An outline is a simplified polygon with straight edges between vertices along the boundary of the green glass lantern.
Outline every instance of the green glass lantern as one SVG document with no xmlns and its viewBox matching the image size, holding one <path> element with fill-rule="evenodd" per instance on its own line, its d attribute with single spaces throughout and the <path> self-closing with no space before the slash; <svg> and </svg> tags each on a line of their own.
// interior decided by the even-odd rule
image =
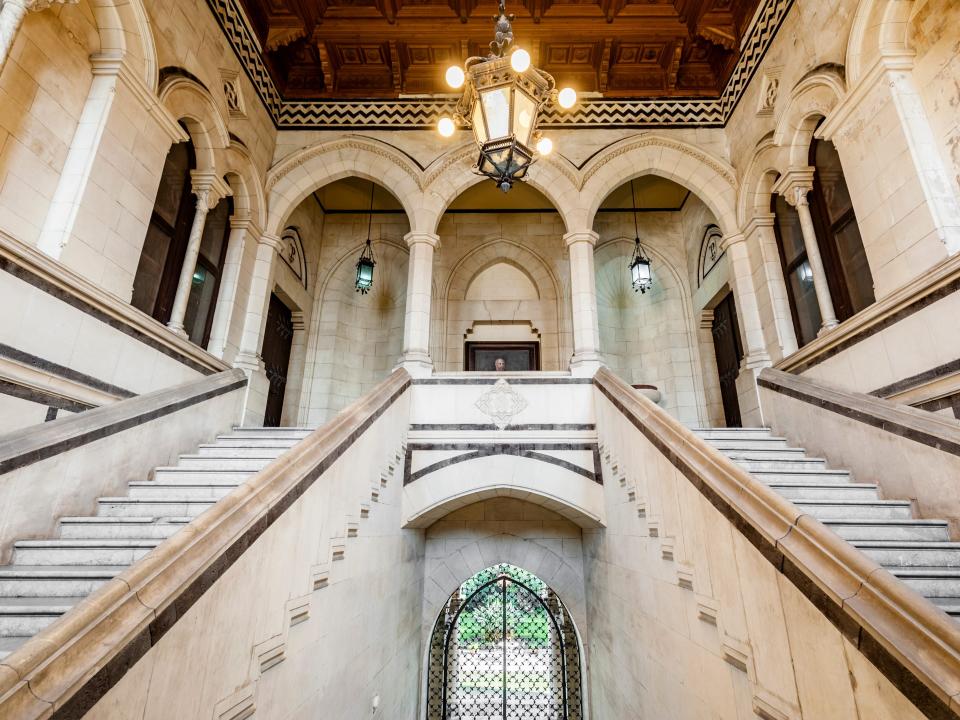
<svg viewBox="0 0 960 720">
<path fill-rule="evenodd" d="M 364 295 L 368 293 L 373 285 L 374 270 L 376 262 L 372 248 L 371 234 L 374 194 L 375 185 L 371 180 L 370 206 L 368 216 L 368 229 L 366 242 L 356 265 L 356 278 L 355 285 L 356 291 Z"/>
</svg>

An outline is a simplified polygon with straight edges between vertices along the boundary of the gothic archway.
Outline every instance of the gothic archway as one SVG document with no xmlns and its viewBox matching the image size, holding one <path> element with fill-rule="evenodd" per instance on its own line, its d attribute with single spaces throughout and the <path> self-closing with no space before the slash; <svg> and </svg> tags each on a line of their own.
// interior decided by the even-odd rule
<svg viewBox="0 0 960 720">
<path fill-rule="evenodd" d="M 501 718 L 505 720 L 582 720 L 582 693 L 579 643 L 572 619 L 557 595 L 534 574 L 509 564 L 499 564 L 475 574 L 456 589 L 444 605 L 431 635 L 427 694 L 427 720 L 467 720 L 475 718 Z"/>
</svg>

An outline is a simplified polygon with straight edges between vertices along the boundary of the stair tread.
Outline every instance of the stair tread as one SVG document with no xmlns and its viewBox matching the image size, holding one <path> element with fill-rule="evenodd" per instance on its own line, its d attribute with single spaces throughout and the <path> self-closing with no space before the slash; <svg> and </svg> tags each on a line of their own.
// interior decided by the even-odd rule
<svg viewBox="0 0 960 720">
<path fill-rule="evenodd" d="M 51 539 L 15 541 L 14 548 L 45 548 L 54 547 L 58 548 L 67 547 L 94 548 L 108 547 L 112 548 L 121 547 L 152 547 L 158 545 L 162 540 L 158 538 L 118 538 L 114 539 L 106 538 L 102 539 L 66 538 L 55 538 Z"/>
<path fill-rule="evenodd" d="M 830 519 L 821 521 L 824 525 L 839 524 L 878 525 L 918 525 L 947 526 L 948 523 L 944 520 L 919 518 L 850 518 L 848 519 Z"/>
<path fill-rule="evenodd" d="M 960 578 L 960 566 L 956 567 L 948 566 L 932 566 L 908 567 L 898 566 L 887 568 L 890 573 L 898 577 L 905 577 L 918 578 L 922 577 L 937 578 Z"/>
<path fill-rule="evenodd" d="M 111 578 L 128 568 L 124 565 L 93 565 L 89 566 L 73 565 L 9 565 L 0 567 L 0 579 L 7 579 L 19 577 L 40 578 L 52 577 L 75 578 Z"/>
<path fill-rule="evenodd" d="M 0 614 L 62 614 L 84 599 L 83 597 L 26 597 L 6 598 L 0 597 Z"/>
<path fill-rule="evenodd" d="M 161 524 L 182 524 L 190 522 L 192 518 L 186 517 L 166 517 L 160 518 L 145 516 L 79 516 L 77 517 L 67 517 L 61 518 L 60 522 L 70 524 L 109 524 L 113 525 L 128 524 L 144 525 Z"/>
<path fill-rule="evenodd" d="M 909 501 L 891 500 L 866 500 L 844 499 L 829 500 L 819 499 L 797 499 L 790 501 L 797 505 L 819 505 L 842 506 L 870 506 L 897 507 L 910 506 Z"/>
<path fill-rule="evenodd" d="M 916 550 L 925 549 L 955 549 L 960 550 L 960 542 L 950 541 L 890 541 L 868 540 L 856 540 L 850 541 L 856 548 L 871 549 L 912 549 Z"/>
</svg>

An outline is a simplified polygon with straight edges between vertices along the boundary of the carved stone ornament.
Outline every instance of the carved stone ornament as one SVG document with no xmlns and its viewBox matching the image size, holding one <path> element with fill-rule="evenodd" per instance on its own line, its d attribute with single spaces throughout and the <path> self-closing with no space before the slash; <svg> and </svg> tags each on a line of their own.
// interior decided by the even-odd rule
<svg viewBox="0 0 960 720">
<path fill-rule="evenodd" d="M 479 410 L 492 419 L 498 430 L 504 430 L 511 422 L 514 417 L 527 407 L 528 402 L 513 389 L 505 379 L 499 379 L 492 388 L 479 397 L 475 404 Z"/>
</svg>

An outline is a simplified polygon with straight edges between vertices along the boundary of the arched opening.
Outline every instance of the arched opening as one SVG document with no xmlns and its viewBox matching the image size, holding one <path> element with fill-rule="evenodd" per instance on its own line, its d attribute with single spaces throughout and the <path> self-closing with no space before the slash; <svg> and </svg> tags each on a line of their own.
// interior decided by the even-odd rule
<svg viewBox="0 0 960 720">
<path fill-rule="evenodd" d="M 822 249 L 824 264 L 837 318 L 842 322 L 874 302 L 875 297 L 872 277 L 856 217 L 838 153 L 832 142 L 815 138 L 810 145 L 809 164 L 815 168 L 813 191 L 811 197 L 811 212 Z"/>
<path fill-rule="evenodd" d="M 191 171 L 196 170 L 196 156 L 192 141 L 173 144 L 165 161 L 133 285 L 132 305 L 165 324 L 170 317 L 195 210 L 195 202 L 191 190 Z"/>
<path fill-rule="evenodd" d="M 196 267 L 193 274 L 184 321 L 185 329 L 191 342 L 206 348 L 210 338 L 215 309 L 223 273 L 230 232 L 230 219 L 233 213 L 233 203 L 230 197 L 221 200 L 214 209 L 210 211 L 206 218 Z"/>
<path fill-rule="evenodd" d="M 805 345 L 816 338 L 822 321 L 814 286 L 813 272 L 808 259 L 798 213 L 781 194 L 772 194 L 771 199 L 771 209 L 775 216 L 774 228 L 795 331 L 799 347 Z"/>
<path fill-rule="evenodd" d="M 719 250 L 705 282 L 699 282 L 701 247 L 706 229 L 717 224 L 715 216 L 701 199 L 686 187 L 665 178 L 647 174 L 622 183 L 603 200 L 593 222 L 599 237 L 594 257 L 600 351 L 606 365 L 632 385 L 642 389 L 683 422 L 694 424 L 707 422 L 700 344 L 694 329 L 694 320 L 713 298 L 726 279 L 726 265 L 721 260 Z M 642 294 L 633 289 L 629 270 L 636 236 L 640 238 L 643 251 L 651 260 L 652 286 Z"/>
<path fill-rule="evenodd" d="M 494 371 L 497 359 L 504 359 L 506 371 L 562 370 L 569 356 L 564 350 L 564 311 L 560 279 L 570 272 L 562 265 L 564 221 L 548 197 L 529 184 L 519 184 L 506 196 L 489 182 L 476 182 L 451 201 L 437 226 L 443 252 L 438 258 L 439 296 L 435 305 L 438 317 L 434 325 L 433 357 L 437 369 L 451 371 Z"/>
<path fill-rule="evenodd" d="M 512 718 L 516 720 L 580 720 L 583 716 L 580 646 L 572 618 L 557 594 L 536 575 L 513 565 L 499 564 L 476 573 L 453 592 L 441 611 L 430 637 L 426 713 L 427 720 L 472 720 L 476 718 Z"/>
</svg>

